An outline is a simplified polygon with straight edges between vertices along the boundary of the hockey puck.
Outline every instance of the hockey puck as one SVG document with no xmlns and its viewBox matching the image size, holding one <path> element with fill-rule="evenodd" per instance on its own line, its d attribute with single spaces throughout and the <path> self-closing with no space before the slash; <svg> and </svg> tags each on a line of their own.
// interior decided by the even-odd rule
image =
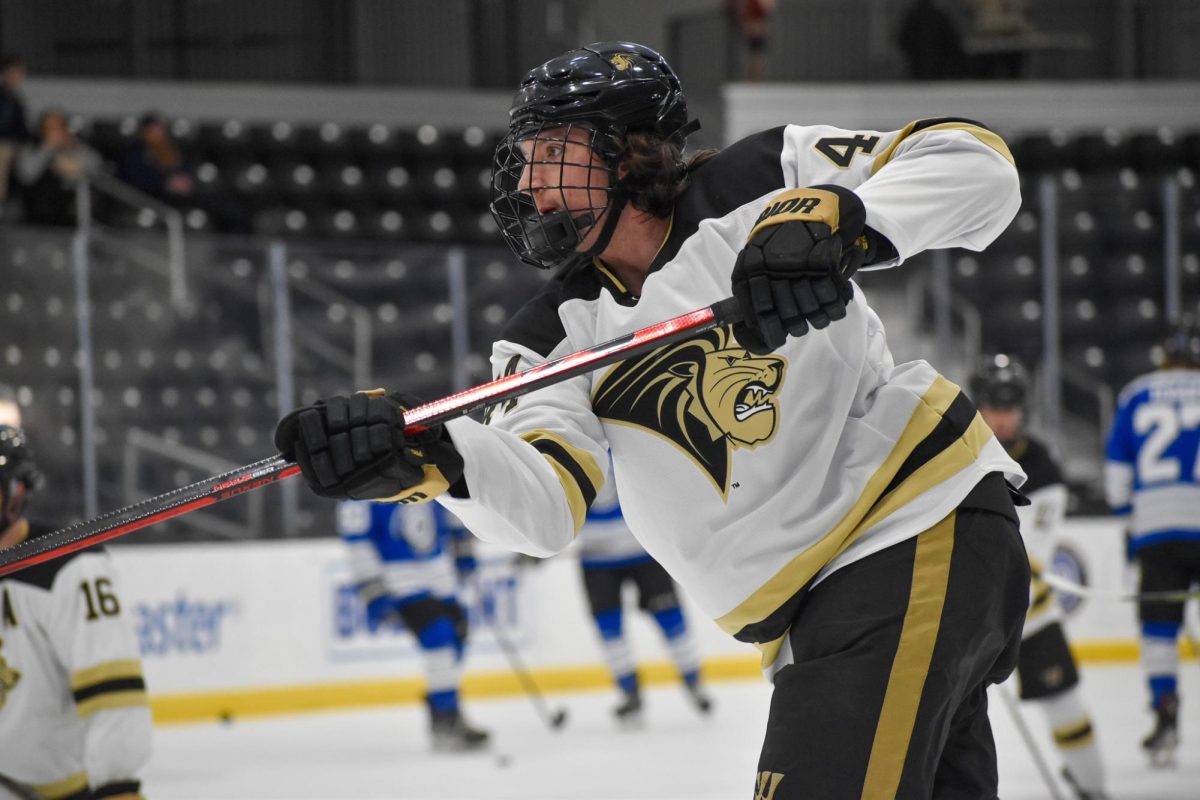
<svg viewBox="0 0 1200 800">
<path fill-rule="evenodd" d="M 497 754 L 495 761 L 497 768 L 509 768 L 512 764 L 512 758 L 505 754 Z"/>
</svg>

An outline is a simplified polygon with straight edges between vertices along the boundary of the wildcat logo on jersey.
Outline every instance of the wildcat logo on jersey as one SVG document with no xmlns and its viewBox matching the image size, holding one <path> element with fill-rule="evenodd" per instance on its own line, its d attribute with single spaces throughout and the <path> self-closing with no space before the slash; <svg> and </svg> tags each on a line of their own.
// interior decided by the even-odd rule
<svg viewBox="0 0 1200 800">
<path fill-rule="evenodd" d="M 755 796 L 755 800 L 773 800 L 774 795 L 777 788 L 784 778 L 784 774 L 763 771 L 757 774 Z"/>
<path fill-rule="evenodd" d="M 8 694 L 16 685 L 20 679 L 21 674 L 10 667 L 5 659 L 0 654 L 0 709 L 5 704 Z M 3 640 L 0 638 L 0 649 L 3 645 Z"/>
<path fill-rule="evenodd" d="M 618 364 L 600 380 L 593 397 L 593 409 L 600 418 L 649 430 L 677 446 L 707 475 L 723 498 L 727 497 L 730 481 L 731 449 L 754 448 L 770 441 L 776 433 L 778 422 L 777 392 L 783 383 L 787 362 L 780 356 L 755 356 L 739 346 L 726 327 Z"/>
</svg>

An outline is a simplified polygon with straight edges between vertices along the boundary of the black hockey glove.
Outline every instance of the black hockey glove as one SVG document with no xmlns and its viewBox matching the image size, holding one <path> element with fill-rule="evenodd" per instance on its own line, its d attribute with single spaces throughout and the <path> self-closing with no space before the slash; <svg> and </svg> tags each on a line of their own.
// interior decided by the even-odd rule
<svg viewBox="0 0 1200 800">
<path fill-rule="evenodd" d="M 732 275 L 732 290 L 743 312 L 743 322 L 734 325 L 733 332 L 739 343 L 754 354 L 766 354 L 781 346 L 788 335 L 802 336 L 811 328 L 821 329 L 844 316 L 854 291 L 849 279 L 862 264 L 866 253 L 865 208 L 855 192 L 838 186 L 827 185 L 786 191 L 774 197 L 758 219 L 736 261 Z"/>
<path fill-rule="evenodd" d="M 466 497 L 462 460 L 443 425 L 436 424 L 411 437 L 405 437 L 403 410 L 420 402 L 409 395 L 384 395 L 381 389 L 349 396 L 335 396 L 289 413 L 277 426 L 273 442 L 285 458 L 297 462 L 308 485 L 317 495 L 337 499 L 376 500 L 409 504 L 427 501 L 453 487 L 452 495 Z"/>
</svg>

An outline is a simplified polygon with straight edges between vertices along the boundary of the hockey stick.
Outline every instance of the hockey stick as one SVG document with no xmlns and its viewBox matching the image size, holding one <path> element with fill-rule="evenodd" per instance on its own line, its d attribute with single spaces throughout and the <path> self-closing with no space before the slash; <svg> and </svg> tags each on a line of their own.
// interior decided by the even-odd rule
<svg viewBox="0 0 1200 800">
<path fill-rule="evenodd" d="M 1028 726 L 1016 699 L 1004 684 L 997 684 L 996 688 L 1009 712 L 1021 738 L 1034 762 L 1037 769 L 1046 785 L 1052 800 L 1065 800 L 1049 765 L 1037 742 Z"/>
<path fill-rule="evenodd" d="M 552 711 L 529 671 L 520 657 L 515 646 L 500 629 L 499 625 L 489 626 L 494 638 L 510 663 L 511 668 L 541 719 L 553 731 L 560 731 L 567 721 L 567 709 L 562 707 Z"/>
<path fill-rule="evenodd" d="M 427 425 L 461 417 L 478 408 L 503 402 L 647 351 L 741 319 L 740 308 L 733 297 L 521 371 L 405 411 L 406 430 L 418 431 Z M 297 474 L 300 467 L 277 455 L 70 526 L 0 551 L 0 576 L 67 554 L 230 498 Z"/>
<path fill-rule="evenodd" d="M 1085 586 L 1062 576 L 1049 572 L 1042 572 L 1038 576 L 1055 590 L 1072 595 L 1091 599 L 1121 601 L 1150 601 L 1184 603 L 1191 599 L 1200 598 L 1200 589 L 1194 590 L 1157 591 L 1141 593 L 1133 592 L 1109 592 Z"/>
<path fill-rule="evenodd" d="M 488 627 L 509 663 L 510 668 L 517 678 L 539 717 L 552 731 L 558 731 L 565 725 L 567 718 L 567 710 L 561 706 L 557 711 L 552 711 L 529 671 L 520 657 L 515 646 L 502 631 L 501 627 L 493 618 Z M 472 575 L 464 582 L 474 594 L 477 600 L 482 600 L 483 592 L 478 575 Z"/>
</svg>

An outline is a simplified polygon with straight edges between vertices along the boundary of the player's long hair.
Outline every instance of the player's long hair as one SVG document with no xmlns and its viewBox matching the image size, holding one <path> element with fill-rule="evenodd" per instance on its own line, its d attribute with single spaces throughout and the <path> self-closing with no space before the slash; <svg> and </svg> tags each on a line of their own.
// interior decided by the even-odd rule
<svg viewBox="0 0 1200 800">
<path fill-rule="evenodd" d="M 672 212 L 676 198 L 687 188 L 690 171 L 718 153 L 717 149 L 700 150 L 685 161 L 682 156 L 682 148 L 677 142 L 665 140 L 657 134 L 638 131 L 627 134 L 619 161 L 621 168 L 627 171 L 624 178 L 632 205 L 657 217 L 666 217 Z"/>
</svg>

